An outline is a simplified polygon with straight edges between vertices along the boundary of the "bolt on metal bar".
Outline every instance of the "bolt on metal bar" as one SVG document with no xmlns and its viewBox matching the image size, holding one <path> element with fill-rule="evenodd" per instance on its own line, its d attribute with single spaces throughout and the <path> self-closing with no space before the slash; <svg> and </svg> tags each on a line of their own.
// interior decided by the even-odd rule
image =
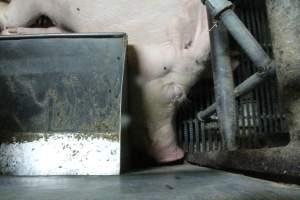
<svg viewBox="0 0 300 200">
<path fill-rule="evenodd" d="M 213 76 L 215 88 L 216 104 L 218 117 L 218 121 L 223 142 L 225 149 L 231 151 L 237 149 L 236 140 L 237 124 L 236 115 L 236 110 L 234 94 L 234 85 L 233 76 L 230 57 L 229 50 L 229 40 L 228 33 L 222 23 L 219 23 L 217 27 L 213 28 L 210 32 L 212 62 L 212 66 Z M 209 24 L 211 26 L 213 26 L 213 20 L 210 14 L 208 14 Z"/>
<path fill-rule="evenodd" d="M 221 21 L 233 37 L 249 57 L 256 66 L 259 72 L 253 75 L 241 84 L 235 89 L 235 97 L 237 97 L 246 94 L 258 85 L 263 82 L 266 77 L 270 76 L 275 74 L 275 68 L 274 64 L 271 59 L 241 21 L 236 14 L 232 11 L 233 5 L 230 1 L 224 0 L 202 0 L 203 4 L 207 5 L 207 8 L 214 18 Z M 197 115 L 199 119 L 205 119 L 207 118 L 216 112 L 217 104 L 215 103 L 205 110 L 201 112 Z"/>
</svg>

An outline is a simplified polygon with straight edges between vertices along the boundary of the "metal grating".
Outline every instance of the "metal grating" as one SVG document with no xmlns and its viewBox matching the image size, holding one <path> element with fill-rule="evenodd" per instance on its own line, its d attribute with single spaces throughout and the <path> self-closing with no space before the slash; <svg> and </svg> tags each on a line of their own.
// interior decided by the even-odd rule
<svg viewBox="0 0 300 200">
<path fill-rule="evenodd" d="M 284 113 L 281 111 L 280 106 L 277 89 L 277 79 L 273 78 L 268 80 L 249 94 L 240 98 L 236 101 L 238 113 L 238 127 L 237 140 L 241 149 L 249 149 L 271 147 L 286 145 L 289 141 L 289 134 L 287 131 L 287 126 Z M 178 141 L 185 151 L 190 153 L 199 152 L 222 151 L 222 142 L 220 133 L 218 127 L 217 117 L 215 114 L 210 121 L 205 122 L 201 122 L 195 118 L 196 114 L 210 105 L 214 102 L 214 95 L 213 82 L 210 78 L 206 78 L 195 85 L 189 93 L 187 102 L 178 111 L 177 123 Z M 236 12 L 240 17 L 250 31 L 271 57 L 273 56 L 272 49 L 271 40 L 266 11 L 265 0 L 236 0 L 232 2 L 236 5 Z M 242 82 L 251 75 L 256 72 L 256 68 L 247 57 L 246 55 L 241 54 L 240 59 L 240 65 L 234 70 L 235 84 L 237 85 Z M 237 46 L 233 40 L 231 40 L 231 47 Z"/>
</svg>

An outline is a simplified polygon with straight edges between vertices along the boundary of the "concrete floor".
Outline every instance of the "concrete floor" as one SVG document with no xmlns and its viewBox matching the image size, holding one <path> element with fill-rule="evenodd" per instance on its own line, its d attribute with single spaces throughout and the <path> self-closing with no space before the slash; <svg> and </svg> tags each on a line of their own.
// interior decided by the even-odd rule
<svg viewBox="0 0 300 200">
<path fill-rule="evenodd" d="M 182 166 L 166 167 L 153 169 L 121 176 L 99 177 L 75 177 L 0 177 L 0 200 L 96 200 L 100 199 L 109 200 L 113 199 L 136 200 L 148 199 L 155 200 L 165 200 L 169 199 L 180 200 L 216 200 L 220 199 L 241 200 L 300 200 L 300 186 L 279 184 L 220 171 L 189 165 L 180 165 Z"/>
</svg>

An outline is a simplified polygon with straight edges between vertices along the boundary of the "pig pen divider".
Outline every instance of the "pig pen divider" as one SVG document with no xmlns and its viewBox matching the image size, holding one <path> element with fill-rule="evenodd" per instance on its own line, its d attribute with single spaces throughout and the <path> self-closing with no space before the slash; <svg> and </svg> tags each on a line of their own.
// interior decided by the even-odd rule
<svg viewBox="0 0 300 200">
<path fill-rule="evenodd" d="M 215 113 L 217 111 L 218 120 L 222 139 L 223 148 L 227 150 L 233 150 L 237 149 L 236 140 L 236 112 L 234 100 L 237 97 L 243 96 L 251 91 L 268 78 L 275 75 L 276 71 L 275 65 L 271 58 L 267 54 L 258 42 L 234 12 L 232 2 L 225 0 L 202 0 L 203 4 L 205 4 L 208 11 L 212 16 L 209 23 L 211 27 L 213 24 L 212 20 L 216 20 L 219 25 L 212 29 L 210 36 L 211 37 L 212 51 L 212 62 L 214 78 L 216 102 L 196 115 L 199 120 L 205 120 Z M 255 65 L 257 67 L 258 71 L 236 87 L 234 91 L 232 86 L 233 79 L 231 70 L 224 72 L 226 64 L 227 63 L 227 69 L 230 68 L 230 62 L 229 54 L 224 45 L 226 39 L 224 35 L 228 33 L 221 29 L 227 28 L 228 31 L 245 53 Z"/>
<path fill-rule="evenodd" d="M 286 115 L 283 111 L 278 93 L 278 88 L 277 76 L 267 76 L 258 69 L 245 53 L 241 52 L 239 66 L 233 70 L 234 74 L 235 96 L 237 124 L 236 131 L 236 144 L 239 149 L 259 149 L 286 146 L 290 141 L 290 135 L 288 129 Z M 211 152 L 221 152 L 225 150 L 224 144 L 217 119 L 214 86 L 210 73 L 206 73 L 191 89 L 187 97 L 188 101 L 179 107 L 177 112 L 176 121 L 177 135 L 178 143 L 188 155 L 200 154 L 205 155 Z M 266 5 L 265 0 L 237 0 L 232 2 L 235 4 L 235 11 L 247 28 L 267 53 L 273 58 L 273 50 Z M 200 111 L 211 113 L 205 120 L 199 120 L 198 116 Z M 231 49 L 237 45 L 229 34 L 229 44 Z M 275 74 L 274 68 L 271 72 Z M 250 77 L 249 81 L 244 81 Z"/>
</svg>

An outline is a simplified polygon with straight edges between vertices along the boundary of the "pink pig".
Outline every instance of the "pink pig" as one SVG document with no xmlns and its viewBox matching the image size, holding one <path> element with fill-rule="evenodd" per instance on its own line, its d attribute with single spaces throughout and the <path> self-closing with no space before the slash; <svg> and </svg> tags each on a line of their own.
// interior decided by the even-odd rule
<svg viewBox="0 0 300 200">
<path fill-rule="evenodd" d="M 134 57 L 129 54 L 129 61 L 136 64 L 128 67 L 136 67 L 139 72 L 133 81 L 137 84 L 141 91 L 143 102 L 131 102 L 132 105 L 142 105 L 145 112 L 145 120 L 139 120 L 148 131 L 146 146 L 149 154 L 160 163 L 175 161 L 184 158 L 184 151 L 177 145 L 173 121 L 177 106 L 184 101 L 188 92 L 205 68 L 203 62 L 207 59 L 210 49 L 206 8 L 202 5 L 200 0 L 77 0 L 12 0 L 8 2 L 0 2 L 0 24 L 3 34 L 28 34 L 41 33 L 72 32 L 127 32 L 129 45 L 134 49 L 137 60 L 133 62 Z M 46 28 L 26 28 L 42 15 L 48 16 L 56 27 Z M 137 112 L 141 108 L 136 107 Z"/>
</svg>

